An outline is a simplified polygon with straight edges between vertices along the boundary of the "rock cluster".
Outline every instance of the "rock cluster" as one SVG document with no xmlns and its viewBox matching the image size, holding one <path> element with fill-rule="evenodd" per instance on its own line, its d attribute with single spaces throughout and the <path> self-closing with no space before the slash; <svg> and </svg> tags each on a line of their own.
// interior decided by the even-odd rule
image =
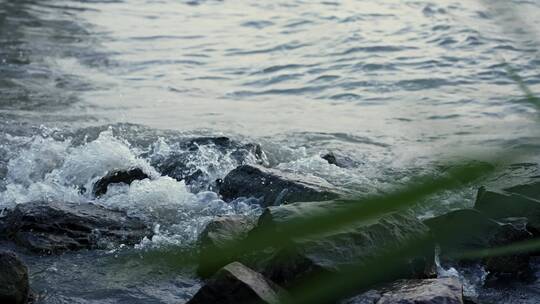
<svg viewBox="0 0 540 304">
<path fill-rule="evenodd" d="M 202 170 L 196 165 L 201 161 L 197 159 L 199 153 L 204 150 L 204 147 L 211 147 L 216 153 L 217 161 L 233 161 L 237 166 L 249 163 L 262 164 L 266 163 L 266 157 L 260 145 L 252 143 L 241 143 L 222 136 L 223 137 L 198 137 L 180 141 L 177 148 L 169 154 L 165 156 L 154 156 L 151 160 L 151 165 L 155 168 L 162 174 L 173 178 L 180 181 L 183 180 L 193 191 L 208 190 L 217 190 L 221 181 L 212 180 L 210 172 Z M 212 166 L 209 166 L 207 170 L 212 171 Z"/>
<path fill-rule="evenodd" d="M 295 295 L 287 293 L 313 277 L 332 278 L 351 271 L 370 269 L 376 264 L 381 270 L 369 284 L 360 282 L 332 301 L 347 304 L 384 304 L 391 303 L 464 304 L 462 284 L 456 279 L 435 277 L 435 248 L 439 248 L 442 261 L 455 263 L 480 262 L 492 277 L 509 277 L 526 280 L 531 277 L 530 258 L 538 252 L 505 252 L 501 254 L 480 256 L 462 254 L 499 248 L 519 242 L 526 242 L 540 235 L 540 183 L 520 185 L 500 190 L 479 189 L 474 208 L 457 210 L 422 221 L 409 211 L 397 210 L 319 235 L 291 236 L 291 227 L 314 216 L 346 210 L 358 201 L 347 201 L 348 193 L 322 179 L 264 167 L 264 154 L 258 145 L 236 143 L 225 137 L 188 139 L 181 152 L 169 154 L 166 159 L 153 160 L 160 173 L 186 182 L 194 191 L 205 190 L 202 184 L 210 185 L 227 203 L 242 198 L 254 198 L 265 210 L 257 220 L 241 216 L 221 216 L 210 221 L 199 237 L 198 246 L 199 262 L 197 273 L 204 281 L 203 286 L 188 303 L 262 303 L 277 304 Z M 150 228 L 143 220 L 91 203 L 51 202 L 29 202 L 18 205 L 0 218 L 0 238 L 12 241 L 31 252 L 57 254 L 71 250 L 102 249 L 121 244 L 132 245 L 153 234 Z M 30 292 L 27 269 L 13 253 L 0 252 L 0 303 L 27 303 Z M 205 145 L 211 145 L 234 159 L 238 166 L 226 175 L 222 181 L 209 181 L 210 175 L 192 166 L 190 158 Z M 127 170 L 113 170 L 95 183 L 92 192 L 95 197 L 104 195 L 111 184 L 122 183 L 127 184 L 150 177 L 138 167 Z M 269 243 L 267 248 L 256 248 L 254 252 L 230 251 L 230 244 L 242 240 L 254 243 Z M 331 164 L 345 168 L 359 165 L 351 160 L 335 154 L 321 156 Z M 388 255 L 390 265 L 377 265 Z M 218 263 L 207 263 L 219 254 Z"/>
<path fill-rule="evenodd" d="M 293 291 L 297 282 L 303 282 L 312 277 L 341 273 L 363 264 L 369 265 L 390 250 L 396 252 L 419 239 L 430 240 L 425 248 L 417 250 L 414 257 L 404 255 L 402 259 L 396 259 L 399 272 L 377 276 L 379 285 L 363 293 L 359 287 L 358 295 L 340 302 L 346 304 L 426 303 L 433 304 L 441 303 L 458 304 L 467 302 L 463 296 L 462 285 L 456 278 L 434 278 L 434 258 L 435 246 L 440 248 L 441 260 L 452 263 L 480 262 L 493 278 L 508 277 L 516 279 L 531 279 L 530 259 L 534 252 L 510 252 L 494 255 L 481 256 L 464 254 L 494 249 L 533 239 L 538 235 L 540 220 L 540 189 L 535 183 L 501 190 L 479 189 L 474 208 L 457 210 L 421 222 L 409 212 L 398 212 L 390 213 L 357 225 L 325 234 L 321 237 L 290 238 L 283 249 L 274 247 L 267 249 L 265 253 L 257 256 L 259 260 L 255 262 L 244 256 L 228 257 L 221 266 L 226 268 L 229 262 L 240 261 L 271 283 Z M 281 202 L 274 207 L 275 197 L 271 194 L 264 204 L 266 208 L 255 226 L 242 224 L 236 219 L 228 220 L 237 224 L 230 235 L 235 239 L 258 238 L 262 230 L 284 238 L 283 229 L 293 222 L 326 212 L 331 212 L 345 208 L 350 202 L 338 200 L 323 201 L 324 196 L 314 201 L 293 200 Z M 239 171 L 254 171 L 254 175 L 273 174 L 272 170 L 243 168 Z M 215 286 L 220 275 L 212 277 L 201 290 L 207 292 L 208 285 Z M 226 302 L 227 291 L 213 300 Z M 269 303 L 259 298 L 252 298 L 254 302 Z M 264 192 L 265 188 L 261 187 L 257 191 Z M 222 233 L 228 229 L 217 229 Z M 282 185 L 281 181 L 275 184 Z"/>
</svg>

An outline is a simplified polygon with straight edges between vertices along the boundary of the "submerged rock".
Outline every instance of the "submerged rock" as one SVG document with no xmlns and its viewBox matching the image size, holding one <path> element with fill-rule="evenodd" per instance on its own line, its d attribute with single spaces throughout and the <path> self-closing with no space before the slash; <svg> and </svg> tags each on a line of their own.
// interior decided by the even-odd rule
<svg viewBox="0 0 540 304">
<path fill-rule="evenodd" d="M 263 273 L 273 281 L 284 286 L 290 286 L 303 279 L 316 274 L 335 273 L 347 269 L 352 265 L 362 264 L 369 265 L 376 257 L 398 250 L 413 242 L 429 237 L 429 229 L 408 212 L 389 214 L 361 223 L 349 228 L 325 234 L 322 238 L 316 239 L 308 238 L 291 240 L 291 248 L 278 250 L 267 264 Z M 342 208 L 345 203 L 337 202 L 325 202 L 323 203 L 298 203 L 268 208 L 261 217 L 257 229 L 268 229 L 279 234 L 284 224 L 297 219 L 336 208 Z M 432 246 L 428 248 L 418 248 L 418 253 L 415 258 L 401 257 L 397 258 L 400 269 L 398 273 L 385 275 L 385 280 L 392 280 L 398 278 L 415 278 L 433 275 L 433 253 Z"/>
<path fill-rule="evenodd" d="M 216 186 L 215 180 L 221 163 L 227 163 L 234 167 L 248 163 L 265 164 L 267 160 L 265 155 L 260 145 L 251 143 L 243 143 L 232 140 L 227 137 L 199 137 L 185 140 L 175 143 L 178 145 L 172 152 L 165 156 L 156 156 L 152 157 L 151 164 L 161 173 L 179 181 L 184 180 L 186 184 L 195 191 L 204 190 L 216 190 Z"/>
<path fill-rule="evenodd" d="M 435 241 L 440 245 L 443 258 L 449 257 L 453 260 L 461 260 L 460 254 L 474 250 L 496 248 L 518 242 L 527 240 L 532 238 L 532 234 L 526 230 L 525 225 L 521 223 L 526 219 L 504 219 L 506 223 L 496 221 L 487 217 L 485 214 L 473 209 L 458 210 L 424 221 L 425 224 L 430 227 L 431 232 L 434 236 Z M 484 258 L 483 262 L 490 273 L 497 275 L 510 275 L 518 277 L 527 277 L 530 272 L 529 262 L 530 258 L 528 254 L 510 254 L 506 255 Z"/>
<path fill-rule="evenodd" d="M 463 288 L 461 283 L 455 278 L 440 278 L 438 279 L 414 280 L 401 280 L 377 290 L 372 290 L 363 294 L 342 302 L 342 304 L 434 304 L 463 304 Z"/>
<path fill-rule="evenodd" d="M 107 192 L 109 184 L 123 183 L 129 185 L 136 180 L 142 180 L 150 177 L 139 168 L 135 168 L 133 169 L 125 170 L 113 171 L 109 173 L 94 184 L 93 192 L 94 196 L 98 197 L 103 195 Z"/>
<path fill-rule="evenodd" d="M 329 183 L 322 179 L 314 177 L 309 177 L 253 165 L 242 165 L 229 173 L 224 179 L 219 192 L 223 199 L 229 201 L 241 197 L 254 197 L 260 199 L 262 206 L 273 206 L 297 202 L 321 201 L 335 199 L 340 196 L 339 191 Z"/>
<path fill-rule="evenodd" d="M 281 299 L 285 296 L 285 292 L 278 286 L 260 274 L 238 262 L 234 262 L 222 268 L 211 278 L 206 283 L 193 297 L 187 304 L 207 304 L 211 303 L 232 304 L 256 304 L 260 303 L 275 304 L 281 303 Z"/>
<path fill-rule="evenodd" d="M 118 244 L 134 245 L 140 242 L 144 236 L 151 236 L 152 232 L 141 220 L 127 216 L 124 212 L 111 210 L 91 203 L 80 204 L 76 203 L 40 202 L 32 202 L 17 205 L 15 209 L 7 214 L 5 219 L 7 236 L 18 244 L 32 251 L 42 253 L 58 253 L 68 250 L 73 250 L 99 248 L 107 248 L 111 243 Z"/>
<path fill-rule="evenodd" d="M 0 251 L 0 303 L 7 304 L 22 304 L 27 303 L 30 291 L 29 284 L 28 269 L 24 264 L 14 253 L 5 251 Z"/>
<path fill-rule="evenodd" d="M 540 201 L 523 195 L 501 191 L 491 191 L 481 187 L 478 192 L 474 208 L 480 211 L 487 216 L 496 219 L 500 219 L 512 217 L 524 217 L 528 219 L 527 228 L 536 236 L 540 236 Z"/>
<path fill-rule="evenodd" d="M 359 166 L 358 162 L 347 156 L 337 152 L 330 152 L 320 156 L 330 164 L 332 164 L 342 168 L 353 168 Z"/>
<path fill-rule="evenodd" d="M 218 217 L 209 222 L 199 237 L 198 241 L 200 258 L 201 263 L 200 263 L 196 273 L 203 277 L 208 277 L 217 271 L 216 267 L 220 267 L 224 265 L 210 267 L 205 261 L 212 258 L 212 256 L 221 252 L 220 250 L 227 242 L 245 238 L 250 230 L 254 227 L 255 223 L 254 221 L 246 217 L 240 216 L 221 216 L 223 217 Z M 234 261 L 235 257 L 229 257 L 226 263 Z"/>
</svg>

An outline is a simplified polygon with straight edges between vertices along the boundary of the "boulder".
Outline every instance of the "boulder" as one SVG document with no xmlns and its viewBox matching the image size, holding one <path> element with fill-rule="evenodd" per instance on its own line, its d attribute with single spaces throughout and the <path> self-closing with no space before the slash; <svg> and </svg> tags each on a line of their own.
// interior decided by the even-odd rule
<svg viewBox="0 0 540 304">
<path fill-rule="evenodd" d="M 256 304 L 260 303 L 271 304 L 277 304 L 281 303 L 281 298 L 285 296 L 285 292 L 278 286 L 260 274 L 238 262 L 234 262 L 227 265 L 221 269 L 211 278 L 205 284 L 186 304 L 206 304 L 210 303 L 233 304 Z"/>
<path fill-rule="evenodd" d="M 540 235 L 540 201 L 520 194 L 506 192 L 504 191 L 492 191 L 482 187 L 478 191 L 478 192 L 474 208 L 480 211 L 487 216 L 494 219 L 500 219 L 512 217 L 524 217 L 528 219 L 527 229 L 536 236 Z"/>
<path fill-rule="evenodd" d="M 298 202 L 323 201 L 337 198 L 342 194 L 336 188 L 321 178 L 302 176 L 295 174 L 253 165 L 242 165 L 230 172 L 224 179 L 219 192 L 223 199 L 227 201 L 233 200 L 240 197 L 254 197 L 260 199 L 262 207 Z"/>
<path fill-rule="evenodd" d="M 29 284 L 28 269 L 24 264 L 14 253 L 5 251 L 0 251 L 0 303 L 7 304 L 22 304 L 27 303 L 30 291 Z"/>
<path fill-rule="evenodd" d="M 195 191 L 206 190 L 216 190 L 216 184 L 212 177 L 216 175 L 218 168 L 213 167 L 211 161 L 222 162 L 232 162 L 233 165 L 237 166 L 249 163 L 265 164 L 267 162 L 266 157 L 260 145 L 251 143 L 243 143 L 232 140 L 227 137 L 198 137 L 185 140 L 175 143 L 175 150 L 165 156 L 157 155 L 152 157 L 151 164 L 161 173 L 180 181 L 184 180 L 186 184 Z M 212 160 L 204 159 L 205 155 L 205 148 L 211 149 L 212 153 Z M 207 167 L 202 171 L 201 166 Z"/>
<path fill-rule="evenodd" d="M 275 253 L 266 265 L 263 272 L 270 279 L 283 286 L 288 287 L 305 278 L 318 274 L 332 274 L 347 269 L 352 265 L 368 265 L 376 258 L 400 249 L 413 242 L 428 238 L 430 229 L 408 212 L 402 212 L 389 214 L 357 224 L 349 228 L 324 234 L 321 238 L 312 238 L 292 239 L 289 247 L 282 249 L 277 248 Z M 314 203 L 299 203 L 267 208 L 259 220 L 258 226 L 252 234 L 255 238 L 259 229 L 274 231 L 279 234 L 283 225 L 290 221 L 336 208 L 342 208 L 346 202 L 332 202 Z M 401 271 L 395 274 L 389 274 L 385 279 L 416 278 L 434 275 L 433 266 L 434 261 L 432 245 L 425 248 L 418 248 L 418 253 L 415 258 L 399 257 L 397 263 Z"/>
<path fill-rule="evenodd" d="M 517 194 L 525 196 L 536 200 L 540 200 L 540 181 L 534 181 L 529 183 L 517 185 L 510 187 L 504 189 L 505 192 Z"/>
<path fill-rule="evenodd" d="M 455 211 L 433 218 L 429 219 L 423 222 L 430 228 L 435 240 L 439 245 L 441 249 L 441 254 L 443 258 L 455 256 L 468 251 L 496 248 L 517 242 L 524 241 L 532 238 L 532 234 L 526 229 L 525 224 L 526 219 L 523 218 L 519 219 L 515 218 L 501 219 L 502 222 L 492 220 L 482 213 L 473 209 L 464 209 Z M 529 262 L 530 258 L 528 254 L 508 254 L 508 255 L 489 257 L 482 259 L 487 269 L 491 274 L 500 275 L 510 275 L 520 277 L 527 277 L 530 273 Z"/>
<path fill-rule="evenodd" d="M 224 266 L 225 265 L 215 265 L 209 266 L 205 261 L 212 258 L 213 255 L 220 251 L 227 242 L 245 238 L 250 230 L 254 227 L 255 223 L 253 219 L 241 216 L 221 216 L 210 221 L 200 235 L 198 240 L 200 261 L 197 273 L 202 277 L 208 277 L 217 271 L 217 268 Z M 234 261 L 236 257 L 229 257 L 224 264 L 226 264 Z"/>
<path fill-rule="evenodd" d="M 6 235 L 18 244 L 35 252 L 44 253 L 58 253 L 70 250 L 101 248 L 106 248 L 111 244 L 120 244 L 133 245 L 138 243 L 146 236 L 151 236 L 152 232 L 146 224 L 139 219 L 127 216 L 124 212 L 111 210 L 91 203 L 66 203 L 53 202 L 49 203 L 41 202 L 31 202 L 17 205 L 15 209 L 7 214 L 5 218 Z"/>
<path fill-rule="evenodd" d="M 531 258 L 529 253 L 515 253 L 506 255 L 486 257 L 482 259 L 485 269 L 490 273 L 491 277 L 510 277 L 525 280 L 531 280 L 534 276 L 530 263 Z M 533 238 L 532 234 L 525 229 L 521 229 L 512 224 L 503 224 L 489 239 L 488 248 L 498 248 L 529 240 Z"/>
<path fill-rule="evenodd" d="M 136 180 L 142 180 L 150 177 L 139 168 L 134 168 L 127 170 L 117 170 L 110 172 L 105 176 L 97 181 L 94 185 L 93 192 L 94 196 L 98 197 L 103 195 L 107 192 L 109 184 L 123 183 L 129 185 Z"/>
<path fill-rule="evenodd" d="M 342 304 L 409 304 L 463 304 L 463 288 L 461 283 L 455 278 L 440 278 L 438 279 L 414 280 L 401 280 L 377 290 L 372 290 L 363 294 L 342 302 Z"/>
</svg>

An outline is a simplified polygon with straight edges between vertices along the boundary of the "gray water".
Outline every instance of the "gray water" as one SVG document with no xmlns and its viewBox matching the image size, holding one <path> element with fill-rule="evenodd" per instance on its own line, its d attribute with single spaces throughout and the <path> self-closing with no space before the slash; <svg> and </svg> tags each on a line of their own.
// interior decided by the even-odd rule
<svg viewBox="0 0 540 304">
<path fill-rule="evenodd" d="M 0 209 L 35 200 L 87 201 L 93 199 L 77 190 L 77 186 L 90 185 L 112 168 L 141 167 L 156 179 L 116 189 L 96 202 L 153 220 L 158 234 L 131 251 L 178 246 L 190 247 L 205 223 L 215 215 L 240 213 L 256 216 L 261 210 L 242 201 L 229 205 L 211 192 L 194 193 L 182 183 L 160 175 L 149 158 L 166 155 L 178 148 L 177 138 L 205 135 L 224 135 L 239 141 L 261 143 L 271 166 L 308 175 L 315 175 L 361 194 L 378 193 L 407 182 L 413 174 L 438 173 L 442 162 L 462 157 L 478 161 L 508 149 L 529 149 L 532 153 L 519 152 L 520 161 L 536 162 L 537 133 L 536 112 L 508 74 L 505 62 L 515 69 L 533 92 L 540 92 L 539 55 L 540 2 L 532 0 L 494 1 L 263 1 L 106 0 L 102 1 L 22 0 L 0 2 Z M 198 281 L 188 276 L 139 266 L 138 281 L 106 262 L 94 263 L 98 259 L 114 257 L 114 252 L 86 252 L 46 258 L 25 257 L 35 273 L 32 282 L 45 303 L 173 303 L 185 301 L 197 289 Z M 192 160 L 192 165 L 220 179 L 236 166 L 232 158 L 209 145 Z M 418 212 L 421 217 L 472 204 L 474 186 L 457 193 L 443 193 Z M 345 169 L 328 164 L 318 156 L 329 151 L 338 151 L 357 161 L 357 167 Z M 521 166 L 511 176 L 538 172 L 535 166 Z M 172 218 L 163 215 L 174 209 L 177 215 Z"/>
</svg>

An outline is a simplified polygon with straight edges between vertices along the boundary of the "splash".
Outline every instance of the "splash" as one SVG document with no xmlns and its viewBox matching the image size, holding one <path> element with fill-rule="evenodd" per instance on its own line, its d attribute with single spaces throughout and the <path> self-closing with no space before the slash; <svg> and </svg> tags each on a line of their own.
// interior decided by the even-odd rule
<svg viewBox="0 0 540 304">
<path fill-rule="evenodd" d="M 478 291 L 484 284 L 488 273 L 485 271 L 484 267 L 479 264 L 472 265 L 468 267 L 450 267 L 452 266 L 444 267 L 442 264 L 440 258 L 440 248 L 437 246 L 435 249 L 435 262 L 437 269 L 437 277 L 442 278 L 457 278 L 463 285 L 463 295 L 470 299 L 477 299 L 479 295 Z"/>
<path fill-rule="evenodd" d="M 143 158 L 144 149 L 132 147 L 129 142 L 115 136 L 110 128 L 99 134 L 96 139 L 77 145 L 70 139 L 58 140 L 43 134 L 30 137 L 12 137 L 11 141 L 16 142 L 17 156 L 10 159 L 7 166 L 6 187 L 0 194 L 0 209 L 12 209 L 15 205 L 33 201 L 64 201 L 85 203 L 90 201 L 113 209 L 122 210 L 133 216 L 143 218 L 155 226 L 156 233 L 153 238 L 144 240 L 140 247 L 187 244 L 192 243 L 209 220 L 218 215 L 244 214 L 250 216 L 255 216 L 260 213 L 260 207 L 239 201 L 232 203 L 223 202 L 216 193 L 207 191 L 192 193 L 185 183 L 167 176 L 163 176 L 149 163 L 152 157 L 169 155 L 177 146 L 167 144 L 163 138 L 158 138 L 152 145 L 153 154 Z M 188 160 L 188 165 L 201 170 L 213 177 L 220 178 L 237 165 L 230 153 L 219 151 L 210 145 L 202 145 Z M 151 178 L 127 184 L 111 184 L 105 196 L 94 198 L 91 190 L 95 182 L 112 170 L 125 170 L 136 167 L 143 170 Z"/>
</svg>

